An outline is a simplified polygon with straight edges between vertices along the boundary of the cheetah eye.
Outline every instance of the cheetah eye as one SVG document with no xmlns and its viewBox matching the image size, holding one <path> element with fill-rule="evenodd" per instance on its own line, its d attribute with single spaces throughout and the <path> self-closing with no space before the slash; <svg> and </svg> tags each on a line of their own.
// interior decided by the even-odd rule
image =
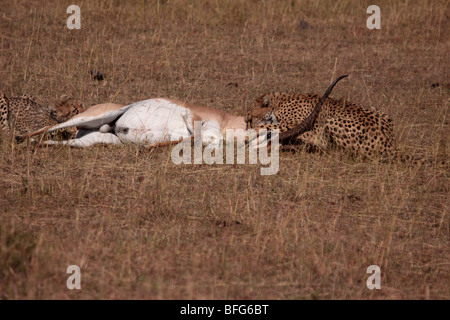
<svg viewBox="0 0 450 320">
<path fill-rule="evenodd" d="M 268 141 L 269 140 L 271 139 L 271 132 L 267 133 L 267 137 L 266 135 Z"/>
</svg>

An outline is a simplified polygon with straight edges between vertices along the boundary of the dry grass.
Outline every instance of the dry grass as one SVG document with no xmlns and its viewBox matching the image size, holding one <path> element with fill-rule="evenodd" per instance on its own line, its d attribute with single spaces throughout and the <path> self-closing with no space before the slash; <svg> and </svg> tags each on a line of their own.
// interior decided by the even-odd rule
<svg viewBox="0 0 450 320">
<path fill-rule="evenodd" d="M 329 154 L 282 153 L 278 175 L 261 177 L 258 165 L 172 165 L 168 148 L 147 151 L 131 145 L 122 148 L 98 147 L 85 150 L 62 148 L 35 149 L 26 145 L 12 145 L 3 139 L 0 146 L 0 299 L 108 298 L 193 299 L 394 299 L 450 298 L 449 165 L 380 164 L 349 159 L 334 151 Z M 173 97 L 243 115 L 255 97 L 265 91 L 323 92 L 332 79 L 341 74 L 352 75 L 336 87 L 332 95 L 375 106 L 393 117 L 400 148 L 406 152 L 426 153 L 431 157 L 446 155 L 449 145 L 449 91 L 444 85 L 449 78 L 449 9 L 447 1 L 378 1 L 382 14 L 382 29 L 374 32 L 366 28 L 368 2 L 338 1 L 184 1 L 77 1 L 82 10 L 82 30 L 66 29 L 66 3 L 56 1 L 1 1 L 0 6 L 0 90 L 8 95 L 30 93 L 47 104 L 66 92 L 90 104 L 108 101 L 128 103 L 156 96 Z M 82 269 L 82 291 L 68 291 L 66 267 L 75 263 Z M 382 289 L 371 291 L 366 288 L 366 268 L 375 263 L 382 270 Z M 108 75 L 105 82 L 93 81 L 87 71 L 97 68 Z M 300 20 L 306 21 L 310 27 L 300 28 Z M 429 85 L 440 82 L 438 89 Z"/>
</svg>

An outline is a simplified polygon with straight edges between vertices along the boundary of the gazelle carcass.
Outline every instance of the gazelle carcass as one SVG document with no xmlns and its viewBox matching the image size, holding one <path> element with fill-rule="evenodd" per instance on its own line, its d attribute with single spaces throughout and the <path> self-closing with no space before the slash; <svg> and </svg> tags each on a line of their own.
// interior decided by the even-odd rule
<svg viewBox="0 0 450 320">
<path fill-rule="evenodd" d="M 246 123 L 243 116 L 238 116 L 213 108 L 199 107 L 175 100 L 162 98 L 157 98 L 140 101 L 126 106 L 118 104 L 106 103 L 93 106 L 67 121 L 51 127 L 45 127 L 33 133 L 22 136 L 21 138 L 27 138 L 44 133 L 75 126 L 79 129 L 75 139 L 64 141 L 45 141 L 40 144 L 62 144 L 77 147 L 86 147 L 96 144 L 110 144 L 119 145 L 123 143 L 144 143 L 153 146 L 159 146 L 177 143 L 186 138 L 201 137 L 203 145 L 220 142 L 227 129 L 232 129 L 245 135 Z M 193 125 L 197 120 L 202 126 Z"/>
</svg>

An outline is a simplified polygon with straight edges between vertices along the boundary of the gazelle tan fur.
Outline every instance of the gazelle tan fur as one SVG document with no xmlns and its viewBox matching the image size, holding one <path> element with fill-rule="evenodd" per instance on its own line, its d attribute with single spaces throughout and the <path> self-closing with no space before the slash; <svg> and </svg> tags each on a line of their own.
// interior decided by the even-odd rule
<svg viewBox="0 0 450 320">
<path fill-rule="evenodd" d="M 194 125 L 194 121 L 216 121 L 219 125 L 223 134 L 225 134 L 226 130 L 229 129 L 237 130 L 239 129 L 246 130 L 246 124 L 244 116 L 237 116 L 224 111 L 219 110 L 214 108 L 206 107 L 200 107 L 176 100 L 171 99 L 167 99 L 167 100 L 179 105 L 187 108 L 191 111 L 192 115 L 192 125 Z"/>
</svg>

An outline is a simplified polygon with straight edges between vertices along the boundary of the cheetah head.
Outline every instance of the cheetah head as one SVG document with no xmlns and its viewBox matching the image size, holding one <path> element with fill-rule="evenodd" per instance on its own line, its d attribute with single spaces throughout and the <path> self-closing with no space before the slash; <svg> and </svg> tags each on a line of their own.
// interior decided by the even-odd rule
<svg viewBox="0 0 450 320">
<path fill-rule="evenodd" d="M 254 109 L 247 113 L 246 117 L 245 118 L 247 129 L 259 127 L 268 124 L 278 124 L 278 121 L 272 109 L 266 108 L 257 108 L 259 109 Z"/>
<path fill-rule="evenodd" d="M 272 99 L 271 94 L 266 94 L 258 97 L 255 101 L 252 109 L 246 114 L 245 118 L 247 129 L 254 128 L 267 124 L 277 124 L 278 121 L 271 107 L 271 103 Z"/>
<path fill-rule="evenodd" d="M 78 100 L 67 95 L 64 95 L 53 105 L 52 116 L 56 121 L 60 123 L 68 120 L 74 116 L 86 110 L 82 102 Z"/>
</svg>

